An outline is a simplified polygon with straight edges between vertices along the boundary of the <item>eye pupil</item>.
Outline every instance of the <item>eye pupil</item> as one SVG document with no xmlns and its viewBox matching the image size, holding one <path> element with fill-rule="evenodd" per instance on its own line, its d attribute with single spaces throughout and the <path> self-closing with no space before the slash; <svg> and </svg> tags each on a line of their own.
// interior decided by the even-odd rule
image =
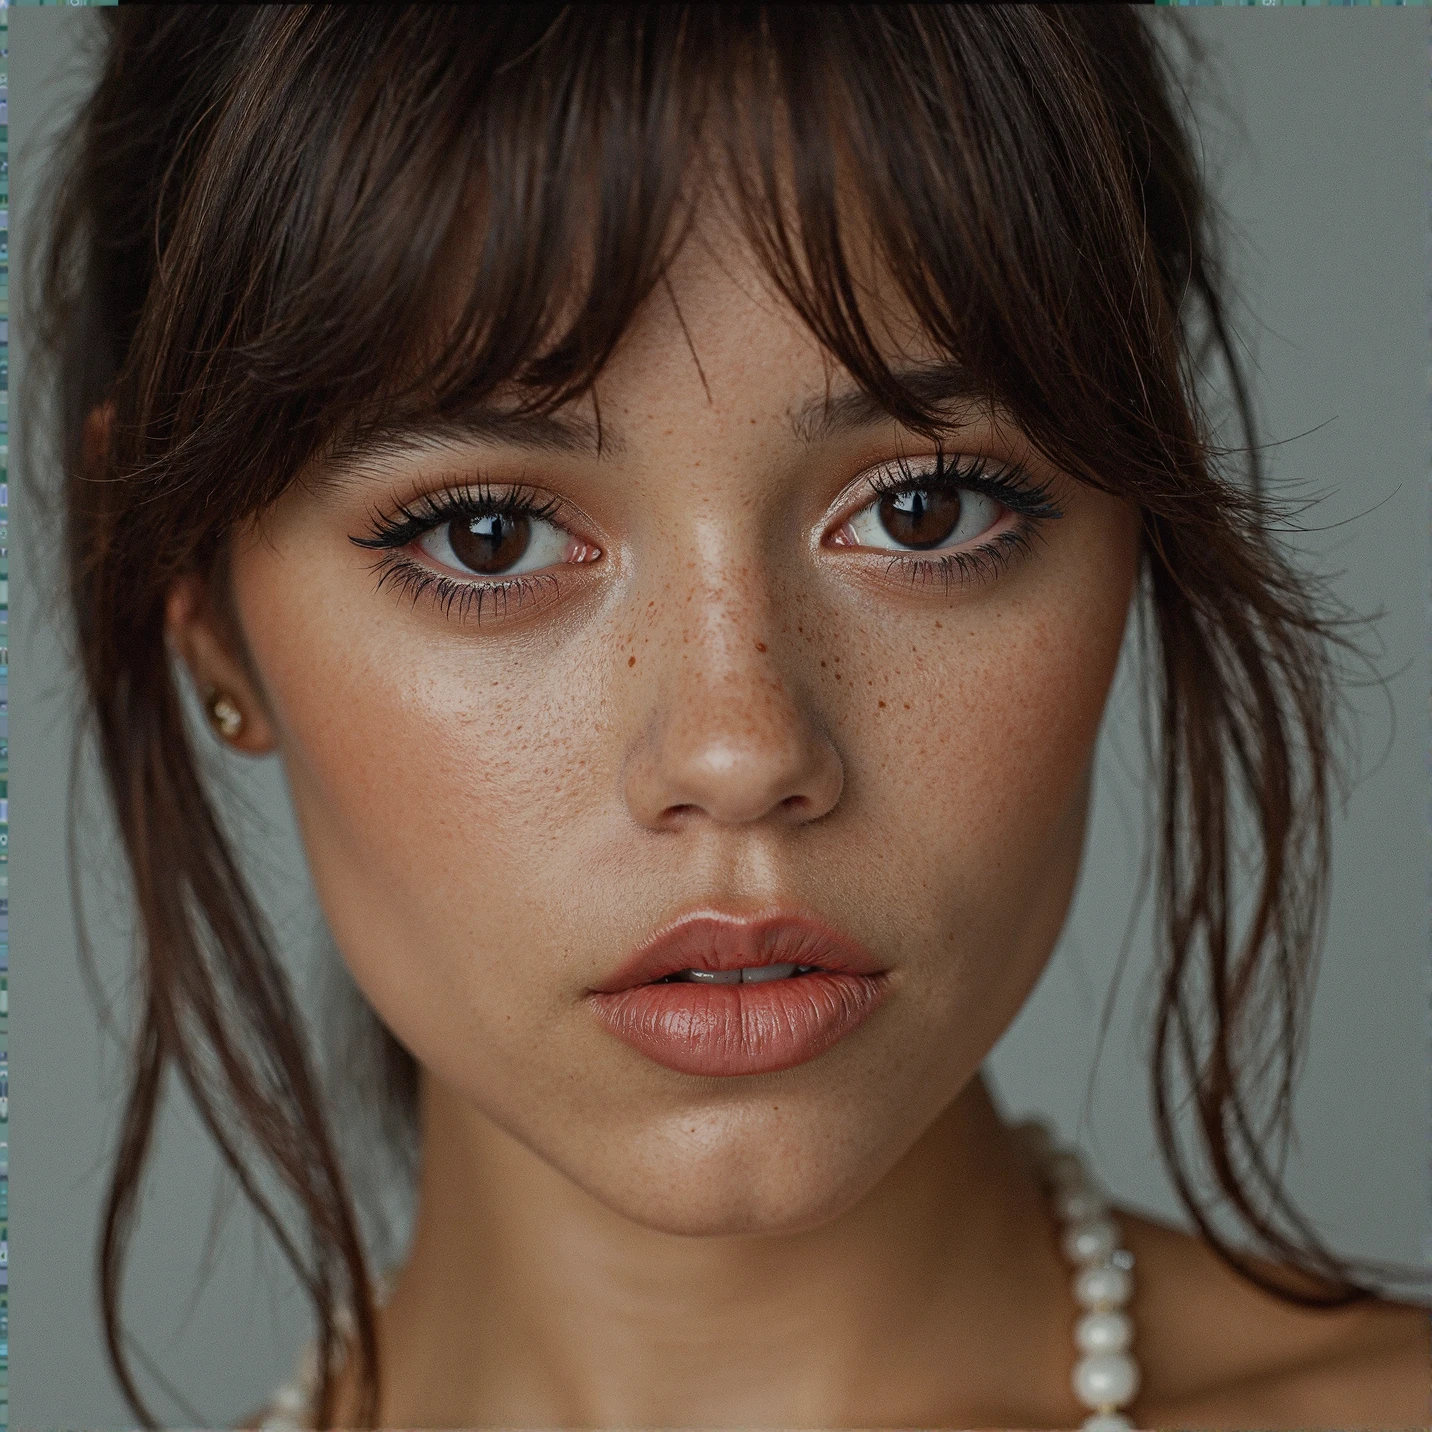
<svg viewBox="0 0 1432 1432">
<path fill-rule="evenodd" d="M 961 512 L 961 501 L 958 493 L 923 489 L 887 493 L 878 504 L 879 517 L 888 535 L 905 546 L 920 549 L 933 547 L 945 541 L 958 524 Z"/>
<path fill-rule="evenodd" d="M 455 519 L 449 524 L 448 537 L 453 553 L 466 566 L 477 573 L 498 574 L 521 558 L 531 541 L 531 522 L 527 517 L 517 514 L 492 513 L 474 517 Z"/>
</svg>

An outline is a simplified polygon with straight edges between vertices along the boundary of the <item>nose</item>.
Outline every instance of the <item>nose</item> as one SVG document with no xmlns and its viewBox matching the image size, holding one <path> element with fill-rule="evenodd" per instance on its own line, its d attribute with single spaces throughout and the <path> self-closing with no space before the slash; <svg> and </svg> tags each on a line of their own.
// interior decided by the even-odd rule
<svg viewBox="0 0 1432 1432">
<path fill-rule="evenodd" d="M 655 830 L 678 829 L 700 818 L 725 826 L 767 821 L 792 826 L 819 819 L 835 807 L 843 787 L 843 762 L 820 716 L 794 689 L 775 640 L 767 606 L 743 618 L 718 596 L 699 614 L 696 602 L 679 604 L 684 623 L 696 617 L 700 631 L 672 631 L 654 665 L 647 721 L 624 765 L 625 800 L 634 819 Z"/>
</svg>

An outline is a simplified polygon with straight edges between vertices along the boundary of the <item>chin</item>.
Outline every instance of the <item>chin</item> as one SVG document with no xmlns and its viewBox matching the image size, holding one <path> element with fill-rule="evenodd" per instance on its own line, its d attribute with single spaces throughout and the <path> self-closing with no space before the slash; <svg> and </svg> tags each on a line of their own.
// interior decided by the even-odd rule
<svg viewBox="0 0 1432 1432">
<path fill-rule="evenodd" d="M 612 1211 L 645 1228 L 684 1237 L 722 1237 L 796 1234 L 830 1223 L 859 1202 L 898 1159 L 904 1149 L 888 1147 L 870 1128 L 863 1134 L 849 1109 L 842 1112 L 838 1131 L 803 1118 L 798 1129 L 780 1117 L 764 1120 L 745 1114 L 738 1121 L 692 1115 L 648 1132 L 645 1138 L 618 1144 L 625 1156 L 619 1165 L 567 1170 L 569 1176 Z"/>
</svg>

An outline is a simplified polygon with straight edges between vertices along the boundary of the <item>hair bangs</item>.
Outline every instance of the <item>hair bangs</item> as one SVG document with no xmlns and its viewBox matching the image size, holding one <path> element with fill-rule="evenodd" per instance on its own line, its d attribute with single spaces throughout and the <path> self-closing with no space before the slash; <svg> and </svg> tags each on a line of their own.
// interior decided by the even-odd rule
<svg viewBox="0 0 1432 1432">
<path fill-rule="evenodd" d="M 965 371 L 965 386 L 1010 416 L 1043 454 L 1084 481 L 1142 498 L 1160 473 L 1179 472 L 1181 484 L 1201 456 L 1190 394 L 1180 381 L 1178 313 L 1165 292 L 1126 135 L 1120 133 L 1086 36 L 1048 7 L 881 8 L 868 18 L 837 6 L 816 26 L 794 6 L 767 9 L 765 34 L 775 102 L 738 112 L 739 92 L 726 90 L 724 133 L 743 138 L 728 149 L 727 167 L 747 236 L 783 295 L 823 345 L 895 419 L 930 437 L 942 426 L 937 402 L 899 380 L 864 314 L 880 307 L 853 273 L 852 248 L 866 272 L 888 275 L 924 346 Z M 778 155 L 788 149 L 789 204 L 781 203 Z M 1186 252 L 1198 214 L 1174 216 Z M 781 215 L 794 207 L 799 246 Z"/>
<path fill-rule="evenodd" d="M 238 86 L 199 144 L 134 345 L 153 394 L 180 394 L 168 414 L 138 402 L 149 446 L 162 434 L 166 465 L 227 474 L 214 517 L 224 527 L 271 503 L 313 459 L 356 450 L 389 423 L 451 417 L 501 397 L 519 411 L 551 411 L 587 393 L 703 211 L 722 207 L 781 295 L 828 353 L 891 417 L 928 436 L 947 428 L 935 387 L 915 388 L 895 377 L 889 341 L 868 318 L 891 307 L 874 292 L 890 282 L 922 351 L 964 371 L 962 386 L 1010 415 L 1039 450 L 1083 479 L 1118 490 L 1169 464 L 1168 436 L 1190 422 L 1178 381 L 1176 333 L 1124 153 L 1082 38 L 1047 9 L 906 7 L 871 22 L 840 7 L 732 10 L 531 6 L 473 13 L 461 8 L 346 13 L 283 7 L 256 20 L 232 59 L 273 77 L 260 93 Z M 253 454 L 246 473 L 216 461 L 218 451 Z M 1137 392 L 1119 380 L 1132 368 L 1144 376 Z M 1110 366 L 1111 334 L 1125 362 Z"/>
</svg>

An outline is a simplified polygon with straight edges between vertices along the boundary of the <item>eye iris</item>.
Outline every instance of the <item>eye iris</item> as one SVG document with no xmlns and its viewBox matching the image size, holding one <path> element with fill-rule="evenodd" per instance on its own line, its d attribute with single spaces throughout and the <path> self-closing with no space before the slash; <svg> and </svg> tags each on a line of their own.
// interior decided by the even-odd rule
<svg viewBox="0 0 1432 1432">
<path fill-rule="evenodd" d="M 476 517 L 455 519 L 448 526 L 448 536 L 453 552 L 463 564 L 475 571 L 490 574 L 499 573 L 520 559 L 531 542 L 531 521 L 522 515 L 493 513 Z"/>
<path fill-rule="evenodd" d="M 933 547 L 946 540 L 957 525 L 961 514 L 961 501 L 958 493 L 916 489 L 887 493 L 880 501 L 878 507 L 880 520 L 889 536 L 903 545 L 918 549 Z"/>
</svg>

